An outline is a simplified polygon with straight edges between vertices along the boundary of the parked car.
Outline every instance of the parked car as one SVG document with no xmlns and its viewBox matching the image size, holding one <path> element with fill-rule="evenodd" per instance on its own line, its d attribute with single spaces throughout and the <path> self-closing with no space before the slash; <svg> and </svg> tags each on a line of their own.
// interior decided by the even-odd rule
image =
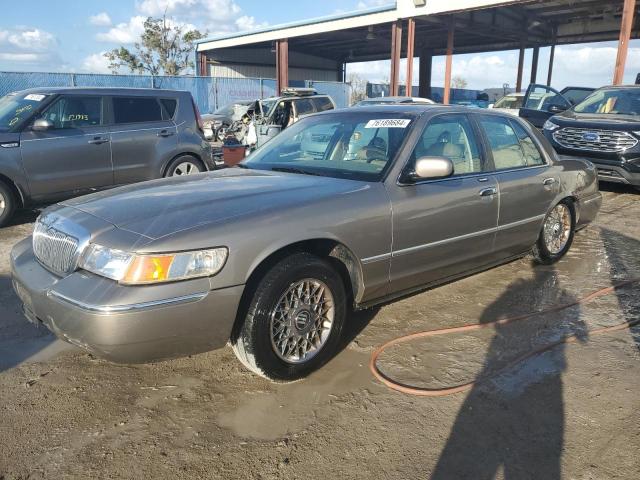
<svg viewBox="0 0 640 480">
<path fill-rule="evenodd" d="M 0 99 L 0 226 L 6 224 L 18 208 L 43 204 L 114 186 L 169 176 L 197 173 L 213 167 L 210 147 L 204 138 L 198 111 L 189 92 L 145 89 L 43 88 L 13 93 Z"/>
<path fill-rule="evenodd" d="M 493 104 L 490 104 L 488 108 L 497 111 L 514 115 L 519 117 L 519 112 L 523 105 L 524 98 L 525 94 L 521 92 L 513 92 L 515 93 L 510 93 L 504 96 Z"/>
<path fill-rule="evenodd" d="M 519 112 L 519 116 L 527 120 L 538 128 L 542 128 L 544 122 L 554 115 L 569 109 L 583 100 L 596 89 L 588 87 L 566 87 L 560 91 L 558 91 L 546 85 L 535 84 L 531 84 L 526 91 L 523 101 L 523 105 Z"/>
<path fill-rule="evenodd" d="M 390 96 L 384 97 L 369 98 L 360 101 L 354 105 L 358 107 L 363 106 L 381 105 L 396 104 L 434 104 L 437 103 L 427 98 L 416 97 L 396 96 Z"/>
<path fill-rule="evenodd" d="M 545 135 L 562 158 L 586 158 L 596 165 L 599 179 L 603 181 L 628 184 L 640 190 L 640 86 L 627 86 L 625 87 L 605 87 L 596 91 L 574 107 L 562 113 L 555 115 L 545 122 L 543 129 Z"/>
<path fill-rule="evenodd" d="M 304 118 L 248 157 L 239 167 L 192 177 L 174 178 L 128 186 L 63 202 L 46 210 L 36 222 L 33 236 L 17 244 L 10 255 L 14 285 L 29 320 L 47 325 L 58 336 L 100 356 L 119 362 L 143 362 L 215 349 L 230 343 L 241 362 L 254 372 L 275 380 L 292 380 L 304 376 L 327 361 L 337 349 L 351 309 L 365 308 L 485 269 L 532 252 L 537 263 L 557 262 L 570 248 L 575 231 L 594 220 L 602 201 L 593 164 L 580 158 L 560 162 L 542 134 L 527 123 L 509 115 L 457 107 L 401 105 L 338 110 Z"/>
<path fill-rule="evenodd" d="M 240 101 L 229 104 L 222 107 L 211 114 L 203 114 L 204 133 L 207 140 L 211 140 L 219 142 L 223 142 L 225 138 L 228 129 L 234 122 L 241 121 L 246 114 L 250 119 L 254 112 L 252 108 L 256 103 L 255 99 L 252 101 Z"/>
</svg>

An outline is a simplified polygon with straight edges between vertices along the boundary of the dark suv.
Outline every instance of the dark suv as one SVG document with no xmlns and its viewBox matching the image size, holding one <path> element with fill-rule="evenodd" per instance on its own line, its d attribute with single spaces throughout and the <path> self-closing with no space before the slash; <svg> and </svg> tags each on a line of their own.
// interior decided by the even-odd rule
<svg viewBox="0 0 640 480">
<path fill-rule="evenodd" d="M 588 159 L 596 165 L 600 181 L 604 181 L 629 184 L 640 190 L 640 86 L 623 86 L 621 87 L 604 87 L 595 91 L 585 99 L 569 110 L 551 117 L 543 126 L 544 133 L 556 150 L 561 155 Z"/>
<path fill-rule="evenodd" d="M 10 94 L 0 99 L 0 226 L 5 225 L 17 208 L 48 203 L 98 190 L 125 184 L 169 176 L 197 173 L 214 167 L 209 144 L 204 138 L 200 116 L 189 92 L 147 89 L 52 88 L 27 90 Z"/>
</svg>

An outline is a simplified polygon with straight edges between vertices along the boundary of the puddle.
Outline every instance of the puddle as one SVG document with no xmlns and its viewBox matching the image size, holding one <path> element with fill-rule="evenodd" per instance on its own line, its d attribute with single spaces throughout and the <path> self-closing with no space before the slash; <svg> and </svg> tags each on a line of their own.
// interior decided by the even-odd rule
<svg viewBox="0 0 640 480">
<path fill-rule="evenodd" d="M 321 369 L 302 381 L 276 386 L 276 391 L 272 393 L 259 392 L 247 393 L 248 398 L 235 409 L 221 413 L 216 420 L 219 425 L 229 429 L 240 437 L 264 440 L 274 440 L 303 429 L 314 421 L 320 408 L 337 400 L 339 396 L 364 389 L 371 384 L 372 378 L 368 370 L 368 355 L 346 349 Z"/>
</svg>

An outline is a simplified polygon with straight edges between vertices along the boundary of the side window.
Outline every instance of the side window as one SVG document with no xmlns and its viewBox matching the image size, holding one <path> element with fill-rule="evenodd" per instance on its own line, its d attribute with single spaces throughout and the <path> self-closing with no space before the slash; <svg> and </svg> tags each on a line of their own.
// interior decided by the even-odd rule
<svg viewBox="0 0 640 480">
<path fill-rule="evenodd" d="M 101 97 L 69 96 L 65 96 L 60 98 L 47 108 L 42 117 L 53 123 L 55 129 L 68 129 L 102 125 L 102 102 Z"/>
<path fill-rule="evenodd" d="M 413 154 L 413 161 L 421 157 L 444 157 L 450 159 L 454 165 L 454 176 L 472 173 L 479 173 L 487 170 L 476 141 L 470 122 L 465 115 L 444 115 L 436 117 L 429 122 L 418 141 Z"/>
<path fill-rule="evenodd" d="M 295 105 L 296 112 L 299 117 L 311 114 L 315 112 L 314 106 L 310 99 L 302 99 L 294 101 Z"/>
<path fill-rule="evenodd" d="M 570 108 L 571 106 L 564 97 L 554 90 L 546 86 L 536 85 L 529 89 L 524 108 L 542 111 L 547 111 L 551 105 L 566 109 Z"/>
<path fill-rule="evenodd" d="M 160 100 L 162 107 L 162 120 L 171 120 L 174 118 L 177 106 L 177 101 L 174 99 L 162 99 Z"/>
<path fill-rule="evenodd" d="M 163 118 L 160 104 L 155 98 L 149 97 L 113 97 L 114 122 L 117 124 L 161 121 Z"/>
<path fill-rule="evenodd" d="M 333 104 L 329 98 L 325 97 L 317 97 L 319 98 L 314 98 L 313 101 L 316 105 L 316 109 L 318 112 L 330 110 L 334 109 L 334 108 Z"/>
<path fill-rule="evenodd" d="M 543 165 L 545 162 L 537 146 L 531 137 L 521 125 L 516 122 L 511 122 L 511 123 L 520 142 L 520 145 L 524 154 L 527 166 Z"/>
<path fill-rule="evenodd" d="M 527 167 L 527 162 L 523 150 L 520 144 L 520 140 L 508 120 L 500 117 L 482 117 L 480 121 L 489 141 L 489 146 L 492 152 L 495 168 L 499 170 Z"/>
</svg>

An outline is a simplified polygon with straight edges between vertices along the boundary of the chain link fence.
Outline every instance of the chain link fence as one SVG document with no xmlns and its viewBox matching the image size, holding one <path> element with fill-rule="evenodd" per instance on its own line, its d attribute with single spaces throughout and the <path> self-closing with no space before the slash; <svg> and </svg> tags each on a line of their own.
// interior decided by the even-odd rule
<svg viewBox="0 0 640 480">
<path fill-rule="evenodd" d="M 0 97 L 10 92 L 39 87 L 72 87 L 153 88 L 190 91 L 201 113 L 210 113 L 222 106 L 237 101 L 267 98 L 276 94 L 276 83 L 274 79 L 169 76 L 87 74 L 46 73 L 32 72 L 0 72 Z M 314 87 L 319 93 L 331 95 L 339 108 L 349 106 L 351 88 L 349 84 L 336 82 L 292 81 L 290 87 Z"/>
</svg>

